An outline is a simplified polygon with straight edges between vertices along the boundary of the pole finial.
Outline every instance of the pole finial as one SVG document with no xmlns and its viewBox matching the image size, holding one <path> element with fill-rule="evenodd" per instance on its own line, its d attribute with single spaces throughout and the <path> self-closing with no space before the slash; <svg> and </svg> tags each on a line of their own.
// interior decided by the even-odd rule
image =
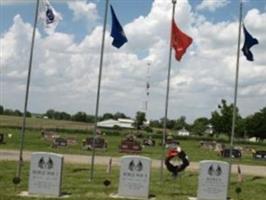
<svg viewBox="0 0 266 200">
<path fill-rule="evenodd" d="M 177 0 L 172 0 L 172 3 L 175 4 L 176 4 Z"/>
</svg>

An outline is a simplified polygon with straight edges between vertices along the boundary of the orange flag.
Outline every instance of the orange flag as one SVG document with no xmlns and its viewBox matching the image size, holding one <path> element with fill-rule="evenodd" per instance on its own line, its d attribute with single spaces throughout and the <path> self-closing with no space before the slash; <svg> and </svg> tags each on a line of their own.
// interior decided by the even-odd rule
<svg viewBox="0 0 266 200">
<path fill-rule="evenodd" d="M 174 20 L 172 20 L 172 29 L 171 44 L 175 51 L 175 54 L 176 60 L 180 61 L 183 55 L 186 51 L 187 48 L 189 47 L 193 40 L 192 39 L 192 38 L 187 35 L 180 30 L 177 26 Z"/>
</svg>

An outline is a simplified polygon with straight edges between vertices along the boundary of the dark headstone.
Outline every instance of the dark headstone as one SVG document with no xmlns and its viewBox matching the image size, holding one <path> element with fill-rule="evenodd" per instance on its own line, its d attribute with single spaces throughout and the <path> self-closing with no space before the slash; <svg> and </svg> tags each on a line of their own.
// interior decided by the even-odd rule
<svg viewBox="0 0 266 200">
<path fill-rule="evenodd" d="M 4 142 L 4 134 L 2 133 L 0 133 L 0 144 L 3 144 Z"/>
<path fill-rule="evenodd" d="M 142 151 L 142 147 L 140 142 L 133 137 L 135 136 L 127 136 L 126 138 L 122 140 L 120 145 L 119 146 L 119 151 L 125 153 L 138 153 Z"/>
<path fill-rule="evenodd" d="M 254 153 L 253 154 L 253 158 L 255 159 L 262 160 L 266 160 L 266 151 L 260 150 L 262 151 L 257 151 Z"/>
<path fill-rule="evenodd" d="M 94 148 L 97 149 L 101 149 L 106 150 L 107 148 L 107 142 L 103 137 L 99 136 L 98 136 L 96 137 L 95 138 L 94 145 L 93 144 L 93 137 L 86 138 L 83 142 L 83 149 L 90 150 L 92 150 L 94 146 Z"/>
<path fill-rule="evenodd" d="M 241 158 L 242 156 L 241 151 L 237 149 L 232 149 L 232 158 Z M 230 156 L 230 149 L 223 149 L 221 152 L 221 156 L 225 158 L 229 158 Z"/>
<path fill-rule="evenodd" d="M 53 147 L 66 147 L 67 145 L 67 140 L 63 138 L 55 138 L 53 141 Z"/>
</svg>

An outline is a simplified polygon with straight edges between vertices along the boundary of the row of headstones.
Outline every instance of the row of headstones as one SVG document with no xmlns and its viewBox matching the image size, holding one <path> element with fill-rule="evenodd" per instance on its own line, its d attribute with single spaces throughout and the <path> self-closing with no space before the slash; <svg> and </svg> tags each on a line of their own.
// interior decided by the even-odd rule
<svg viewBox="0 0 266 200">
<path fill-rule="evenodd" d="M 41 152 L 37 152 L 32 154 L 30 169 L 29 186 L 29 194 L 44 196 L 55 196 L 59 197 L 61 194 L 62 174 L 63 164 L 63 156 L 59 154 Z M 143 156 L 123 156 L 121 159 L 119 183 L 118 194 L 112 197 L 120 197 L 145 199 L 149 199 L 149 194 L 151 171 L 151 159 Z M 229 164 L 221 161 L 200 161 L 200 171 L 198 184 L 197 199 L 202 200 L 226 200 L 227 196 L 229 171 Z"/>
</svg>

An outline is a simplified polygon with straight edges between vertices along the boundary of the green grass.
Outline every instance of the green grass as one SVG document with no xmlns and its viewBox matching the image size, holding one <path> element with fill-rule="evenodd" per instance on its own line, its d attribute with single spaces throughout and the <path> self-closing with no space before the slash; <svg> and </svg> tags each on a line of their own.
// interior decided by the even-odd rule
<svg viewBox="0 0 266 200">
<path fill-rule="evenodd" d="M 90 151 L 83 150 L 81 146 L 82 140 L 89 136 L 89 133 L 92 134 L 92 129 L 93 125 L 86 123 L 69 121 L 31 118 L 27 118 L 27 127 L 25 137 L 24 149 L 34 151 L 44 151 L 62 153 L 91 155 Z M 19 149 L 19 137 L 22 117 L 6 116 L 0 115 L 0 132 L 5 134 L 6 144 L 0 144 L 0 149 Z M 213 151 L 200 148 L 199 145 L 199 140 L 194 138 L 180 138 L 179 141 L 182 147 L 189 157 L 191 161 L 197 161 L 209 159 L 222 160 L 227 160 L 222 158 Z M 101 132 L 106 132 L 106 136 L 104 136 L 108 142 L 108 147 L 107 151 L 97 151 L 95 155 L 112 156 L 117 156 L 119 157 L 125 154 L 119 153 L 118 147 L 123 136 L 127 133 L 132 132 L 131 130 L 116 130 L 112 131 L 108 130 L 104 130 Z M 40 134 L 42 128 L 57 130 L 61 137 L 67 138 L 68 137 L 74 137 L 78 141 L 77 145 L 70 146 L 66 148 L 59 148 L 55 149 L 51 147 L 51 143 L 43 139 Z M 141 155 L 147 156 L 154 159 L 161 159 L 162 153 L 162 148 L 158 144 L 161 142 L 160 135 L 156 135 L 156 147 L 145 147 Z M 235 160 L 234 162 L 238 163 L 256 165 L 262 165 L 266 166 L 266 162 L 255 160 L 252 157 L 251 152 L 243 152 L 241 160 Z M 240 146 L 257 150 L 266 150 L 266 144 L 241 144 Z M 12 138 L 7 137 L 8 134 L 12 134 Z"/>
<path fill-rule="evenodd" d="M 63 176 L 62 191 L 70 194 L 70 200 L 74 200 L 78 199 L 81 200 L 85 199 L 98 200 L 104 200 L 111 199 L 108 194 L 117 193 L 118 189 L 119 173 L 119 168 L 114 167 L 111 174 L 106 174 L 106 169 L 102 166 L 96 166 L 95 169 L 94 180 L 91 182 L 88 181 L 90 172 L 88 165 L 73 165 L 68 164 L 64 165 Z M 178 179 L 173 179 L 168 172 L 164 171 L 164 179 L 162 183 L 160 182 L 158 169 L 152 169 L 152 172 L 150 186 L 150 194 L 155 195 L 157 200 L 187 200 L 187 196 L 196 196 L 197 190 L 198 175 L 196 173 L 184 172 Z M 12 180 L 16 171 L 16 163 L 8 161 L 0 161 L 0 200 L 36 199 L 45 199 L 43 198 L 24 198 L 16 196 L 22 191 L 27 191 L 28 187 L 28 183 L 29 163 L 25 163 L 22 169 L 22 183 L 16 187 L 13 185 Z M 243 183 L 241 184 L 242 190 L 240 197 L 241 200 L 264 200 L 266 192 L 266 178 L 246 176 Z M 230 186 L 229 196 L 236 200 L 235 188 L 238 186 L 235 175 L 234 177 L 233 175 Z M 111 180 L 112 185 L 107 188 L 102 184 L 105 179 Z"/>
<path fill-rule="evenodd" d="M 64 154 L 79 154 L 90 155 L 92 151 L 83 150 L 81 145 L 83 139 L 90 135 L 81 132 L 75 131 L 73 133 L 65 132 L 59 132 L 60 136 L 65 138 L 70 137 L 75 137 L 78 143 L 75 145 L 66 147 L 54 148 L 51 147 L 51 143 L 46 140 L 42 138 L 40 130 L 26 130 L 25 134 L 24 147 L 25 150 L 36 151 L 41 151 L 54 152 Z M 221 158 L 216 152 L 209 150 L 203 149 L 199 147 L 199 141 L 195 140 L 179 140 L 182 148 L 183 148 L 189 157 L 190 161 L 197 161 L 209 159 L 220 160 L 227 160 Z M 4 133 L 5 135 L 6 144 L 0 144 L 0 149 L 19 149 L 19 141 L 20 129 L 12 128 L 0 128 L 0 132 Z M 121 141 L 122 137 L 119 135 L 116 136 L 114 135 L 111 136 L 107 135 L 103 136 L 108 140 L 108 147 L 107 151 L 100 150 L 96 151 L 96 155 L 109 156 L 115 156 L 119 157 L 126 154 L 119 153 L 118 147 Z M 162 154 L 162 148 L 158 145 L 160 141 L 156 139 L 156 147 L 145 147 L 141 155 L 147 156 L 154 159 L 160 159 Z M 235 160 L 234 162 L 243 164 L 262 165 L 266 166 L 266 162 L 252 159 L 251 152 L 244 152 L 241 160 Z M 266 150 L 266 146 L 261 146 L 245 144 L 240 146 L 244 147 L 253 148 L 259 150 Z M 8 138 L 8 134 L 12 134 L 12 138 Z"/>
</svg>

